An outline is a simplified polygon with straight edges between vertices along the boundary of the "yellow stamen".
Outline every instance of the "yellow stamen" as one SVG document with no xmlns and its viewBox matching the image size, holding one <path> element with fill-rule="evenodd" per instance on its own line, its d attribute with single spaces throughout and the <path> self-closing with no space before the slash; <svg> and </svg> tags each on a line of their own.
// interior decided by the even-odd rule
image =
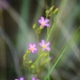
<svg viewBox="0 0 80 80">
<path fill-rule="evenodd" d="M 46 45 L 41 46 L 44 48 L 46 48 Z"/>
<path fill-rule="evenodd" d="M 46 23 L 42 22 L 42 26 L 43 25 Z"/>
<path fill-rule="evenodd" d="M 31 47 L 30 50 L 33 51 L 34 49 L 34 47 Z"/>
</svg>

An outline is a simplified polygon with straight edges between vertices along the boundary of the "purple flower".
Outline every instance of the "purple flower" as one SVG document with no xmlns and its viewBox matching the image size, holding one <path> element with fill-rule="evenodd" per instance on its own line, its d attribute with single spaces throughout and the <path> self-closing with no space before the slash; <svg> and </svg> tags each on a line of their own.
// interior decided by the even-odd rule
<svg viewBox="0 0 80 80">
<path fill-rule="evenodd" d="M 24 80 L 24 78 L 22 77 L 19 79 L 14 79 L 17 80 Z"/>
<path fill-rule="evenodd" d="M 29 46 L 28 50 L 30 50 L 30 52 L 35 53 L 37 51 L 36 44 L 29 44 Z"/>
<path fill-rule="evenodd" d="M 44 25 L 45 26 L 49 27 L 50 26 L 49 22 L 50 20 L 48 19 L 44 19 L 44 17 L 41 17 L 38 21 L 43 29 Z"/>
<path fill-rule="evenodd" d="M 42 39 L 40 43 L 38 44 L 42 47 L 42 51 L 46 51 L 44 50 L 50 51 L 50 47 L 48 46 L 50 46 L 50 42 L 44 42 L 46 41 Z"/>
</svg>

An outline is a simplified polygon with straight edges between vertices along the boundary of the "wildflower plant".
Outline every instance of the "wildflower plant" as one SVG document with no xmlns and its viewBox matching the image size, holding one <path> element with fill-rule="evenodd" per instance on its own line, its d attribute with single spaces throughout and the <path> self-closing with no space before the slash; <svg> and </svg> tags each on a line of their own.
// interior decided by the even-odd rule
<svg viewBox="0 0 80 80">
<path fill-rule="evenodd" d="M 74 6 L 73 8 L 72 5 L 73 7 L 72 3 L 71 2 L 71 6 L 62 6 L 64 5 L 63 3 L 70 3 L 65 0 L 63 0 L 61 6 L 59 10 L 59 8 L 55 8 L 55 6 L 50 6 L 52 7 L 48 8 L 48 6 L 45 7 L 49 9 L 47 9 L 45 11 L 44 17 L 43 15 L 39 16 L 38 21 L 37 19 L 37 23 L 34 23 L 32 27 L 36 35 L 37 40 L 36 41 L 35 43 L 30 42 L 27 46 L 27 48 L 24 54 L 23 53 L 23 58 L 22 60 L 24 68 L 26 68 L 30 75 L 29 80 L 53 80 L 49 78 L 51 78 L 51 74 L 52 72 L 58 64 L 64 54 L 67 49 L 68 49 L 69 45 L 71 46 L 70 48 L 74 50 L 72 51 L 76 54 L 75 55 L 78 59 L 78 61 L 80 61 L 79 59 L 79 55 L 76 53 L 80 53 L 80 51 L 75 44 L 73 39 L 76 35 L 77 33 L 77 38 L 79 37 L 80 40 L 80 26 L 76 30 L 74 34 L 70 36 L 68 33 L 68 32 L 64 26 L 64 22 L 65 24 L 69 23 L 67 22 L 73 19 L 74 17 L 74 19 L 71 23 L 69 22 L 71 26 L 72 22 L 74 22 L 76 18 L 75 17 L 75 13 L 76 14 L 78 10 L 79 12 L 78 7 L 78 5 L 76 6 L 76 11 Z M 4 40 L 7 44 L 9 47 L 12 54 L 10 55 L 13 56 L 12 62 L 13 61 L 15 65 L 14 65 L 16 69 L 16 72 L 20 74 L 18 74 L 19 76 L 22 74 L 18 70 L 20 70 L 19 64 L 17 64 L 18 62 L 16 54 L 15 56 L 16 52 L 15 49 L 13 45 L 6 34 L 5 35 L 5 31 L 7 28 L 3 28 L 6 29 L 4 30 L 2 29 L 4 25 L 2 24 L 6 22 L 2 22 L 7 20 L 3 19 L 5 17 L 1 14 L 6 11 L 3 10 L 4 8 L 15 21 L 19 26 L 23 33 L 26 34 L 27 30 L 25 27 L 26 27 L 26 25 L 25 21 L 29 21 L 24 17 L 25 13 L 24 11 L 28 12 L 28 9 L 25 10 L 24 8 L 26 8 L 26 4 L 25 4 L 23 8 L 23 4 L 27 1 L 29 1 L 32 2 L 29 0 L 22 0 L 23 3 L 22 4 L 21 17 L 15 12 L 14 8 L 12 8 L 9 4 L 8 0 L 3 0 L 5 1 L 0 1 L 0 6 L 1 12 L 0 17 L 1 15 L 1 30 L 0 28 L 1 42 L 5 45 L 3 41 L 1 40 L 5 39 Z M 65 37 L 65 38 L 67 42 L 67 44 L 64 44 L 64 47 L 63 45 L 63 41 L 57 50 L 54 51 L 56 52 L 52 52 L 52 48 L 53 44 L 51 43 L 56 43 L 50 39 L 53 39 L 53 36 L 52 38 L 54 32 L 53 32 L 58 26 L 59 28 L 62 32 Z M 47 28 L 47 33 L 44 37 L 44 34 L 42 39 L 41 37 L 42 33 L 40 32 L 44 31 L 44 29 L 46 30 Z M 51 52 L 54 56 L 57 52 L 59 52 L 59 57 L 58 55 L 54 61 L 53 58 L 54 59 L 52 55 L 51 57 Z M 5 56 L 3 55 L 1 55 L 4 63 L 0 64 L 3 66 L 6 66 L 2 64 L 5 64 Z M 15 78 L 14 80 L 25 80 L 24 76 L 19 78 Z M 71 15 L 69 15 L 70 11 L 69 13 L 68 10 L 69 12 L 72 6 L 72 8 L 71 12 L 74 11 L 76 12 L 73 14 L 72 12 Z M 44 72 L 46 72 L 45 76 L 41 77 L 41 73 Z M 63 16 L 60 15 L 64 15 L 62 14 L 66 15 L 66 17 L 71 17 L 69 18 L 65 21 L 66 18 Z M 3 51 L 4 46 L 2 46 L 2 50 L 1 52 L 5 54 L 5 51 Z M 70 60 L 71 66 L 69 64 L 69 67 L 74 66 Z M 63 47 L 63 48 L 58 51 L 57 51 L 62 45 Z M 69 80 L 72 80 L 74 77 L 71 79 L 72 75 L 71 74 L 71 78 L 69 73 L 69 75 L 70 79 Z M 76 0 L 72 2 L 75 6 L 77 4 L 74 4 Z M 53 63 L 52 65 L 51 63 L 52 59 L 54 62 Z M 27 9 L 29 4 L 30 3 L 27 3 Z M 76 69 L 73 71 L 77 72 Z M 40 12 L 40 7 L 38 9 Z M 70 8 L 68 9 L 66 9 L 66 7 Z M 20 40 L 24 38 L 19 38 Z M 75 39 L 77 41 L 78 43 L 78 39 Z M 75 62 L 77 61 L 75 57 Z M 40 1 L 44 1 L 44 2 L 46 1 L 42 0 Z M 55 31 L 56 33 L 59 31 Z M 67 14 L 65 13 L 68 12 L 68 14 Z M 51 1 L 54 2 L 54 0 Z M 62 12 L 59 11 L 62 10 Z M 60 40 L 58 39 L 57 39 L 58 41 Z M 71 30 L 70 27 L 69 29 Z M 59 79 L 61 80 L 60 77 Z M 65 12 L 63 11 L 67 11 Z M 62 17 L 62 19 L 60 18 Z M 20 18 L 20 22 L 19 20 Z M 13 54 L 14 52 L 14 56 Z M 35 55 L 35 59 L 34 57 Z M 16 60 L 17 62 L 15 62 Z M 72 69 L 74 69 L 73 67 Z M 72 72 L 72 70 L 70 71 Z M 75 79 L 77 79 L 76 77 Z M 5 80 L 4 78 L 3 80 Z M 67 2 L 64 2 L 65 1 Z M 63 7 L 65 8 L 62 8 Z M 56 42 L 56 39 L 55 40 Z M 18 68 L 19 66 L 19 69 Z M 66 69 L 67 71 L 67 68 Z M 66 78 L 67 80 L 67 77 Z"/>
<path fill-rule="evenodd" d="M 23 62 L 24 66 L 26 66 L 32 74 L 36 73 L 37 74 L 41 72 L 42 70 L 42 66 L 43 68 L 45 64 L 49 62 L 50 62 L 50 58 L 49 54 L 51 53 L 49 53 L 51 49 L 50 44 L 50 43 L 49 39 L 45 38 L 47 39 L 38 39 L 38 43 L 37 44 L 33 43 L 32 45 L 32 41 L 30 44 L 29 42 L 28 49 L 27 48 L 26 52 L 23 57 Z M 53 12 L 53 7 L 54 9 L 53 5 L 49 10 L 47 10 L 45 15 L 46 17 L 41 16 L 38 21 L 38 24 L 41 26 L 37 27 L 35 23 L 33 26 L 33 28 L 38 37 L 39 37 L 40 34 L 44 27 L 45 28 L 46 26 L 47 30 L 50 26 L 50 19 L 48 17 L 53 14 L 53 13 L 55 10 Z M 32 54 L 32 55 L 36 54 L 37 55 L 38 53 L 38 56 L 35 61 L 31 60 L 27 60 L 27 56 L 30 54 Z M 33 76 L 32 79 L 32 80 L 36 80 Z M 58 11 L 57 9 L 55 13 Z"/>
<path fill-rule="evenodd" d="M 69 43 L 72 41 L 70 40 L 61 53 L 59 57 L 52 67 L 51 69 L 50 63 L 50 59 L 51 61 L 52 57 L 50 57 L 51 43 L 49 40 L 52 32 L 54 28 L 54 25 L 52 26 L 51 27 L 52 23 L 51 25 L 49 17 L 57 13 L 58 12 L 58 8 L 54 9 L 54 6 L 51 6 L 53 7 L 49 7 L 51 8 L 45 11 L 45 17 L 41 16 L 38 21 L 39 26 L 37 27 L 35 23 L 33 26 L 33 28 L 36 34 L 37 34 L 38 40 L 37 39 L 38 43 L 36 44 L 34 43 L 33 45 L 32 42 L 29 44 L 28 49 L 27 49 L 25 54 L 23 56 L 23 62 L 24 66 L 26 66 L 29 70 L 31 73 L 31 74 L 35 74 L 38 75 L 43 69 L 44 71 L 44 67 L 47 62 L 48 65 L 48 73 L 44 79 L 45 80 L 47 79 L 50 80 L 50 75 L 53 70 L 59 61 L 69 45 Z M 50 31 L 48 33 L 46 38 L 42 39 L 39 38 L 40 34 L 43 29 L 43 28 L 47 28 L 47 32 L 50 27 Z M 33 57 L 34 54 L 38 55 L 36 59 L 34 60 L 32 60 L 32 59 L 28 61 L 27 58 L 27 56 L 30 54 L 32 54 Z M 33 76 L 32 80 L 36 80 Z"/>
</svg>

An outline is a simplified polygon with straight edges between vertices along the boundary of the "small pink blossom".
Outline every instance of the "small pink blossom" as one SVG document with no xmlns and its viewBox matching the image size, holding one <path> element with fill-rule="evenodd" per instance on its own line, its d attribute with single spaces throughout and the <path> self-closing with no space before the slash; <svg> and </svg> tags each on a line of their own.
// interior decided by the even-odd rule
<svg viewBox="0 0 80 80">
<path fill-rule="evenodd" d="M 40 43 L 38 44 L 42 47 L 42 51 L 46 51 L 44 50 L 50 51 L 50 47 L 48 46 L 50 46 L 50 42 L 46 42 L 46 41 L 42 39 Z"/>
<path fill-rule="evenodd" d="M 37 79 L 34 77 L 33 76 L 31 80 L 40 80 L 38 79 Z"/>
<path fill-rule="evenodd" d="M 22 77 L 19 79 L 14 79 L 17 80 L 24 80 L 24 78 Z"/>
<path fill-rule="evenodd" d="M 35 77 L 31 77 L 33 78 L 30 80 L 36 80 Z"/>
<path fill-rule="evenodd" d="M 50 26 L 49 22 L 51 21 L 48 19 L 43 18 L 45 17 L 41 17 L 38 21 L 42 28 L 45 26 L 48 27 Z"/>
<path fill-rule="evenodd" d="M 29 44 L 29 46 L 28 50 L 30 50 L 30 52 L 35 53 L 37 50 L 36 44 Z"/>
</svg>

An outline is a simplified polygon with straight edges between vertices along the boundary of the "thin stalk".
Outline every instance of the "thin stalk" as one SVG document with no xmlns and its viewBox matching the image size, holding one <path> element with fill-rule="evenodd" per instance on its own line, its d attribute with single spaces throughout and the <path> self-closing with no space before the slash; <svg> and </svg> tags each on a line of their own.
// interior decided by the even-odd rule
<svg viewBox="0 0 80 80">
<path fill-rule="evenodd" d="M 80 28 L 80 27 L 79 27 L 74 34 L 70 40 L 66 45 L 64 49 L 63 50 L 55 63 L 52 67 L 48 74 L 47 75 L 44 79 L 45 80 L 48 78 L 48 77 L 52 72 L 56 66 L 58 64 L 64 53 L 67 49 L 69 46 L 69 44 L 73 38 L 77 33 Z"/>
<path fill-rule="evenodd" d="M 50 28 L 47 28 L 47 33 L 48 39 L 46 40 L 48 40 L 51 33 L 50 34 L 48 33 L 53 31 L 50 31 Z M 48 62 L 48 73 L 50 70 L 50 59 Z M 53 5 L 54 0 L 52 0 L 51 3 L 52 3 L 51 6 Z M 49 51 L 48 53 L 48 59 L 50 56 Z M 48 80 L 50 80 L 50 76 L 48 76 Z M 48 18 L 47 14 L 46 17 L 47 18 Z M 52 30 L 53 30 L 53 29 L 52 28 Z M 49 34 L 49 35 L 48 36 L 48 34 Z"/>
</svg>

